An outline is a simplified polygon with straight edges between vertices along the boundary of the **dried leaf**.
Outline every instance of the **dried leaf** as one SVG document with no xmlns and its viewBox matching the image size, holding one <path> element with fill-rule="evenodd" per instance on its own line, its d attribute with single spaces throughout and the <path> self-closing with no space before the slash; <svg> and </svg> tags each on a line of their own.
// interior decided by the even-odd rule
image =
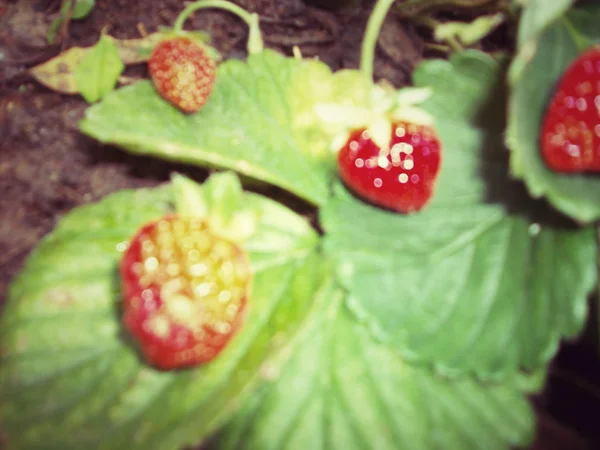
<svg viewBox="0 0 600 450">
<path fill-rule="evenodd" d="M 153 33 L 142 38 L 134 39 L 119 40 L 113 38 L 115 45 L 116 46 L 120 57 L 124 64 L 134 64 L 147 61 L 155 45 L 159 42 L 162 37 L 162 33 Z"/>
<path fill-rule="evenodd" d="M 73 47 L 44 63 L 36 66 L 29 70 L 30 74 L 39 82 L 49 88 L 62 93 L 75 94 L 79 93 L 74 75 L 75 70 L 88 50 L 87 48 Z"/>
</svg>

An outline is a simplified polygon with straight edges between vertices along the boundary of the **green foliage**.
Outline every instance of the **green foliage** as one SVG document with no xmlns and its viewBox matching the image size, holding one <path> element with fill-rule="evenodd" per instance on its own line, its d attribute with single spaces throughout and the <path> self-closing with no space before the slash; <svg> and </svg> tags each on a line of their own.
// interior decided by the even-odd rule
<svg viewBox="0 0 600 450">
<path fill-rule="evenodd" d="M 589 3 L 587 7 L 572 10 L 565 16 L 553 23 L 539 34 L 533 43 L 533 53 L 529 55 L 525 64 L 516 58 L 511 69 L 511 88 L 509 98 L 509 110 L 507 136 L 507 144 L 511 150 L 511 173 L 525 182 L 531 195 L 535 197 L 545 197 L 557 209 L 581 222 L 589 222 L 600 218 L 600 178 L 579 174 L 560 174 L 554 172 L 546 166 L 540 156 L 539 141 L 539 132 L 544 112 L 556 83 L 565 69 L 582 51 L 600 41 L 600 30 L 597 26 L 600 16 L 600 7 L 594 3 Z"/>
<path fill-rule="evenodd" d="M 298 338 L 295 351 L 276 378 L 262 386 L 218 436 L 215 448 L 259 450 L 274 449 L 289 450 L 302 448 L 340 450 L 373 448 L 380 449 L 501 449 L 530 442 L 534 417 L 522 393 L 528 391 L 518 379 L 508 379 L 501 383 L 483 383 L 471 376 L 454 379 L 439 377 L 427 367 L 409 364 L 389 347 L 374 339 L 372 334 L 357 322 L 344 305 L 344 292 L 331 285 L 322 292 L 321 306 L 310 316 Z"/>
<path fill-rule="evenodd" d="M 107 94 L 113 91 L 117 81 L 124 68 L 124 65 L 119 56 L 119 54 L 114 42 L 110 37 L 103 35 L 91 50 L 85 54 L 76 69 L 74 74 L 78 90 L 88 103 L 93 103 L 102 98 Z"/>
<path fill-rule="evenodd" d="M 548 26 L 559 19 L 565 14 L 575 1 L 573 0 L 554 0 L 551 2 L 544 0 L 528 0 L 519 2 L 525 5 L 520 18 L 520 24 L 518 32 L 518 47 L 521 49 L 530 42 L 535 42 Z"/>
<path fill-rule="evenodd" d="M 504 73 L 501 65 L 479 52 L 469 51 L 453 56 L 450 62 L 434 61 L 422 64 L 414 75 L 417 86 L 430 86 L 435 93 L 424 107 L 437 118 L 436 125 L 444 148 L 442 169 L 433 201 L 422 213 L 405 216 L 379 210 L 355 199 L 339 185 L 333 198 L 322 211 L 321 219 L 326 232 L 325 247 L 337 262 L 338 277 L 349 293 L 350 307 L 377 335 L 407 358 L 430 363 L 445 373 L 474 372 L 485 378 L 503 377 L 521 368 L 532 370 L 542 366 L 553 356 L 560 337 L 575 335 L 580 331 L 586 316 L 586 297 L 594 287 L 596 250 L 593 230 L 576 228 L 557 220 L 555 215 L 528 199 L 520 185 L 509 179 L 502 144 L 502 129 L 496 119 L 504 116 L 502 92 L 496 89 Z"/>
</svg>

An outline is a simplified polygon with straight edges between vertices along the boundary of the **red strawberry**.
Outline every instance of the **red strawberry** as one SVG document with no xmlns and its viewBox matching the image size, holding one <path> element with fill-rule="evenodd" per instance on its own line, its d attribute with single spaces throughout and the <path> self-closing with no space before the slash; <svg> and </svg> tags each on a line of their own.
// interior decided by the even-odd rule
<svg viewBox="0 0 600 450">
<path fill-rule="evenodd" d="M 543 158 L 550 168 L 559 172 L 569 172 L 600 171 L 600 47 L 595 47 L 581 54 L 567 69 L 559 81 L 558 86 L 546 110 L 540 137 Z"/>
<path fill-rule="evenodd" d="M 440 144 L 432 128 L 426 125 L 417 125 L 404 122 L 393 122 L 389 146 L 381 147 L 374 142 L 366 129 L 355 130 L 338 154 L 338 166 L 340 175 L 348 187 L 359 196 L 379 206 L 391 209 L 398 212 L 407 213 L 423 208 L 432 195 L 440 164 Z"/>
<path fill-rule="evenodd" d="M 161 41 L 154 49 L 148 61 L 149 70 L 155 86 L 161 96 L 182 110 L 189 113 L 198 111 L 206 102 L 212 91 L 216 75 L 216 65 L 204 47 L 187 37 L 180 36 Z"/>
<path fill-rule="evenodd" d="M 120 269 L 122 279 L 124 311 L 123 322 L 138 343 L 142 352 L 151 364 L 166 370 L 206 363 L 218 355 L 242 323 L 251 278 L 249 262 L 244 252 L 233 243 L 213 234 L 203 219 L 170 216 L 141 228 L 132 240 L 122 259 Z"/>
</svg>

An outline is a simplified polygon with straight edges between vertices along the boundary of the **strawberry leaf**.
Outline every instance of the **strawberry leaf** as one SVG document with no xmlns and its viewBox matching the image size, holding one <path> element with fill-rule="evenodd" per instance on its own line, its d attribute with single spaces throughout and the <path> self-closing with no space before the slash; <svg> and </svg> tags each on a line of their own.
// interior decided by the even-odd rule
<svg viewBox="0 0 600 450">
<path fill-rule="evenodd" d="M 517 44 L 520 50 L 529 42 L 533 42 L 547 26 L 559 18 L 571 7 L 575 0 L 555 0 L 551 2 L 544 0 L 530 0 L 526 1 L 521 1 L 524 5 L 520 18 L 520 22 L 517 39 L 518 38 Z"/>
<path fill-rule="evenodd" d="M 120 323 L 120 285 L 117 266 L 127 241 L 144 222 L 155 220 L 172 210 L 176 191 L 169 186 L 152 190 L 126 191 L 112 195 L 97 204 L 81 207 L 68 214 L 32 253 L 24 269 L 11 286 L 8 301 L 0 322 L 0 421 L 7 436 L 7 448 L 24 450 L 45 448 L 146 449 L 174 450 L 198 442 L 222 423 L 251 390 L 262 375 L 259 369 L 289 341 L 290 337 L 311 308 L 313 298 L 322 277 L 320 259 L 315 250 L 319 238 L 305 220 L 277 203 L 254 194 L 246 194 L 243 204 L 258 216 L 256 232 L 243 243 L 249 254 L 254 272 L 252 293 L 245 323 L 224 351 L 211 363 L 195 369 L 170 372 L 157 371 L 143 363 Z"/>
<path fill-rule="evenodd" d="M 283 365 L 272 367 L 273 380 L 267 381 L 217 437 L 211 449 L 246 449 L 250 450 L 311 448 L 337 450 L 373 448 L 382 449 L 499 449 L 523 446 L 530 441 L 534 427 L 534 417 L 524 394 L 527 390 L 519 380 L 520 375 L 502 383 L 483 383 L 472 377 L 449 379 L 438 376 L 427 367 L 411 365 L 390 348 L 375 340 L 369 332 L 354 320 L 343 304 L 343 292 L 333 284 L 319 294 L 325 307 L 313 313 L 298 337 L 293 355 Z M 526 382 L 539 386 L 539 380 Z"/>
<path fill-rule="evenodd" d="M 467 51 L 456 55 L 449 61 L 434 60 L 423 64 L 415 71 L 415 84 L 433 88 L 433 96 L 422 106 L 434 116 L 443 147 L 442 167 L 432 202 L 421 212 L 406 216 L 378 209 L 353 198 L 340 184 L 336 187 L 334 197 L 322 211 L 321 219 L 326 231 L 325 248 L 335 258 L 339 281 L 348 290 L 351 309 L 381 339 L 394 347 L 407 359 L 428 362 L 444 373 L 473 372 L 482 377 L 503 377 L 521 368 L 533 370 L 545 364 L 555 353 L 560 337 L 573 337 L 580 331 L 586 316 L 586 296 L 593 289 L 595 280 L 595 242 L 592 228 L 579 229 L 538 202 L 529 199 L 521 185 L 508 178 L 506 156 L 502 144 L 503 122 L 502 66 L 483 53 Z"/>
<path fill-rule="evenodd" d="M 197 114 L 187 115 L 177 110 L 159 97 L 150 82 L 140 82 L 111 94 L 100 104 L 88 109 L 80 129 L 103 142 L 119 145 L 133 152 L 205 166 L 214 166 L 231 169 L 250 177 L 277 185 L 317 205 L 324 204 L 328 196 L 335 160 L 329 149 L 329 138 L 312 108 L 317 102 L 331 101 L 346 94 L 347 102 L 365 93 L 353 88 L 365 80 L 357 71 L 346 71 L 333 75 L 326 65 L 317 61 L 286 58 L 270 50 L 249 57 L 247 63 L 230 59 L 219 66 L 216 84 L 209 100 Z"/>
<path fill-rule="evenodd" d="M 511 70 L 511 86 L 508 122 L 507 143 L 511 150 L 511 170 L 513 175 L 524 180 L 531 195 L 535 197 L 545 197 L 557 209 L 581 222 L 589 222 L 600 218 L 600 179 L 597 175 L 565 174 L 556 173 L 547 167 L 542 159 L 539 140 L 542 119 L 556 83 L 564 71 L 577 55 L 595 43 L 600 42 L 600 29 L 596 26 L 600 18 L 600 6 L 589 4 L 589 6 L 571 10 L 562 20 L 554 22 L 547 30 L 539 34 L 531 47 L 526 63 L 517 58 Z"/>
</svg>

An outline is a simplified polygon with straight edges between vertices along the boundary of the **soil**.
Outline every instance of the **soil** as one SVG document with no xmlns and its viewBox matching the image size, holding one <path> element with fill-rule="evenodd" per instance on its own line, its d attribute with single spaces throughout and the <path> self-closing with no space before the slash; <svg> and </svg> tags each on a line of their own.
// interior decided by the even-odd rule
<svg viewBox="0 0 600 450">
<path fill-rule="evenodd" d="M 46 40 L 48 28 L 60 8 L 60 0 L 0 1 L 0 307 L 4 300 L 10 280 L 18 272 L 31 249 L 55 224 L 62 215 L 81 204 L 92 202 L 120 189 L 153 186 L 166 181 L 172 172 L 178 171 L 201 181 L 208 174 L 204 170 L 128 154 L 114 147 L 102 145 L 78 132 L 78 123 L 88 105 L 81 97 L 57 93 L 35 82 L 26 70 L 73 46 L 86 46 L 94 44 L 105 26 L 115 38 L 130 39 L 171 24 L 187 2 L 174 0 L 132 2 L 127 0 L 98 0 L 91 14 L 86 19 L 72 21 L 52 46 Z M 298 46 L 305 57 L 317 56 L 334 69 L 358 67 L 361 39 L 372 2 L 349 1 L 341 2 L 314 1 L 310 5 L 301 0 L 237 0 L 240 6 L 259 13 L 266 46 L 291 55 L 293 46 Z M 596 388 L 600 371 L 584 344 L 563 348 L 552 370 L 546 391 L 535 400 L 539 424 L 535 449 L 582 449 L 600 446 L 593 418 L 600 410 L 600 397 L 588 394 Z M 398 87 L 409 83 L 411 71 L 422 58 L 444 55 L 436 53 L 426 44 L 427 32 L 391 16 L 385 22 L 378 45 L 375 66 L 375 78 L 386 78 Z M 196 14 L 186 23 L 186 27 L 204 30 L 211 35 L 213 44 L 225 58 L 243 58 L 245 54 L 246 26 L 229 13 L 207 10 Z M 507 49 L 512 41 L 500 30 L 485 44 L 487 50 Z M 265 193 L 285 200 L 297 210 L 310 215 L 311 211 L 304 205 L 277 190 Z M 124 75 L 130 79 L 147 77 L 145 64 L 128 67 Z M 318 3 L 346 3 L 346 7 L 334 10 L 313 6 Z"/>
</svg>

